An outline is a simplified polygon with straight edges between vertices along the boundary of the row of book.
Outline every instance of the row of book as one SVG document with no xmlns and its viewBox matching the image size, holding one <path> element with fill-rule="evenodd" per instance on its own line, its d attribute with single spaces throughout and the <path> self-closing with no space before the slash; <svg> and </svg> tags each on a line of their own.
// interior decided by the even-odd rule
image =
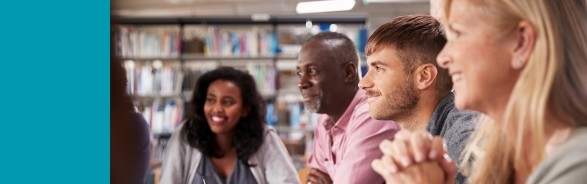
<svg viewBox="0 0 587 184">
<path fill-rule="evenodd" d="M 116 36 L 117 42 L 117 51 L 120 56 L 125 57 L 177 57 L 183 54 L 202 54 L 210 56 L 270 56 L 279 53 L 284 53 L 297 54 L 299 47 L 311 34 L 296 35 L 289 32 L 280 32 L 282 38 L 278 40 L 276 33 L 268 29 L 255 26 L 243 27 L 238 28 L 217 26 L 201 26 L 185 28 L 182 34 L 179 27 L 150 27 L 120 26 Z M 359 52 L 363 53 L 368 33 L 367 28 L 362 27 L 358 28 L 353 28 L 343 32 L 353 40 Z M 299 46 L 292 52 L 288 51 L 290 44 Z M 292 42 L 291 38 L 300 38 L 296 41 Z"/>
<path fill-rule="evenodd" d="M 238 29 L 220 28 L 216 26 L 209 26 L 205 27 L 199 27 L 192 29 L 186 29 L 186 38 L 183 43 L 186 45 L 193 45 L 199 43 L 203 43 L 203 48 L 194 51 L 186 50 L 185 53 L 197 53 L 201 51 L 205 54 L 211 56 L 266 56 L 274 54 L 277 49 L 277 40 L 274 33 L 269 30 L 264 30 L 254 26 L 249 29 Z"/>
<path fill-rule="evenodd" d="M 136 96 L 148 96 L 152 95 L 154 96 L 159 95 L 161 96 L 178 94 L 181 90 L 181 86 L 183 79 L 183 72 L 176 66 L 167 66 L 155 67 L 149 64 L 142 65 L 134 65 L 126 66 L 126 71 L 128 83 L 127 86 L 129 94 Z"/>
<path fill-rule="evenodd" d="M 121 26 L 116 36 L 117 48 L 117 55 L 124 57 L 175 57 L 179 56 L 181 49 L 181 36 L 179 32 L 179 29 L 170 27 L 168 28 L 146 28 L 126 26 Z"/>
<path fill-rule="evenodd" d="M 267 106 L 267 121 L 270 126 L 276 128 L 278 134 L 283 140 L 290 155 L 307 155 L 312 151 L 313 145 L 313 131 L 317 125 L 317 121 L 319 116 L 318 114 L 305 111 L 301 102 L 291 102 L 277 101 L 274 103 L 269 103 Z M 297 163 L 296 166 L 300 166 Z"/>
<path fill-rule="evenodd" d="M 156 99 L 153 103 L 149 105 L 144 107 L 141 113 L 150 126 L 151 132 L 155 134 L 164 133 L 169 133 L 173 131 L 176 126 L 180 124 L 183 118 L 184 114 L 184 104 L 181 100 L 175 99 Z"/>
<path fill-rule="evenodd" d="M 208 68 L 204 68 L 192 70 L 187 69 L 183 70 L 177 65 L 170 65 L 157 67 L 150 64 L 143 64 L 141 65 L 133 64 L 131 65 L 125 65 L 128 82 L 128 87 L 127 91 L 134 96 L 160 96 L 177 95 L 184 91 L 192 91 L 197 80 L 202 74 L 212 69 Z M 261 94 L 268 95 L 274 95 L 276 90 L 276 79 L 277 71 L 273 64 L 269 63 L 248 63 L 242 68 L 247 71 L 254 77 L 257 87 Z"/>
<path fill-rule="evenodd" d="M 281 133 L 283 137 L 292 140 L 298 140 L 302 139 L 304 135 L 307 130 L 313 130 L 316 124 L 318 118 L 318 114 L 305 111 L 303 105 L 299 102 L 288 102 L 276 101 L 278 102 L 267 103 L 267 114 L 266 116 L 268 125 L 274 127 L 287 127 L 287 129 Z"/>
<path fill-rule="evenodd" d="M 258 90 L 261 94 L 266 95 L 274 95 L 276 90 L 276 77 L 277 73 L 276 69 L 273 64 L 264 64 L 266 63 L 256 64 L 248 63 L 246 66 L 247 71 L 252 75 L 255 80 L 257 87 Z"/>
</svg>

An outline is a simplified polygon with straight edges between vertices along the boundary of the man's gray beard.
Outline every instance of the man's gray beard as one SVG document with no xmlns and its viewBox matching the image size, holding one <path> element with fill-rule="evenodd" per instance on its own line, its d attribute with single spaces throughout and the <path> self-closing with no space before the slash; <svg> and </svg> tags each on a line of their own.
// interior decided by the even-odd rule
<svg viewBox="0 0 587 184">
<path fill-rule="evenodd" d="M 308 104 L 309 103 L 304 103 L 305 107 L 306 110 L 311 113 L 318 113 L 316 112 L 320 109 L 322 100 L 323 98 L 323 93 L 321 92 L 319 92 L 316 99 L 317 101 L 318 102 L 312 105 Z"/>
<path fill-rule="evenodd" d="M 310 105 L 306 103 L 305 104 L 306 110 L 311 113 L 317 113 L 317 112 L 321 105 L 321 104 L 318 100 L 318 102 L 312 105 Z"/>
</svg>

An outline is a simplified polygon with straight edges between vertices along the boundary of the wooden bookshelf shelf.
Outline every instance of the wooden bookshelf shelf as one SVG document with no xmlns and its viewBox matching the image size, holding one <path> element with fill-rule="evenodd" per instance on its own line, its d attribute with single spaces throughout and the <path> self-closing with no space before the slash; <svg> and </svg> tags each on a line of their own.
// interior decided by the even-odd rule
<svg viewBox="0 0 587 184">
<path fill-rule="evenodd" d="M 191 24 L 198 25 L 257 25 L 297 24 L 305 24 L 309 20 L 316 24 L 325 23 L 355 24 L 365 24 L 368 17 L 355 17 L 357 16 L 349 17 L 332 16 L 300 17 L 283 17 L 275 16 L 266 21 L 255 21 L 251 19 L 251 17 L 190 17 L 165 18 L 145 17 L 136 18 L 120 17 L 112 17 L 116 22 L 123 25 L 139 25 L 143 26 L 154 25 L 187 25 Z"/>
<path fill-rule="evenodd" d="M 149 100 L 162 99 L 177 98 L 181 98 L 185 97 L 180 94 L 176 94 L 164 95 L 151 94 L 153 95 L 131 95 L 131 99 L 132 98 L 135 100 L 140 100 L 138 101 L 145 100 Z"/>
<path fill-rule="evenodd" d="M 273 55 L 261 56 L 211 56 L 200 54 L 184 54 L 180 57 L 118 57 L 123 61 L 153 61 L 157 60 L 164 61 L 178 61 L 182 60 L 186 61 L 195 60 L 209 60 L 213 61 L 224 60 L 252 60 L 250 61 L 259 60 L 297 60 L 297 55 L 277 55 L 271 56 Z"/>
<path fill-rule="evenodd" d="M 182 59 L 179 57 L 119 57 L 121 61 L 127 61 L 131 60 L 132 61 L 154 61 L 158 60 L 163 61 L 178 61 Z"/>
<path fill-rule="evenodd" d="M 272 60 L 276 57 L 274 56 L 210 56 L 194 54 L 185 54 L 181 56 L 183 60 Z"/>
</svg>

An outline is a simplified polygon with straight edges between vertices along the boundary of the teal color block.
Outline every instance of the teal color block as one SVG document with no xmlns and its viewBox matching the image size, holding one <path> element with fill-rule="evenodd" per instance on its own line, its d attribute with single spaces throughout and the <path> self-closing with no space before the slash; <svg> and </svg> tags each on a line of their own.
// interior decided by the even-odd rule
<svg viewBox="0 0 587 184">
<path fill-rule="evenodd" d="M 67 0 L 47 1 L 37 0 L 35 1 L 15 1 L 3 2 L 0 14 L 0 35 L 2 35 L 0 43 L 0 104 L 0 138 L 1 142 L 0 157 L 2 164 L 0 168 L 1 183 L 109 183 L 109 27 L 110 1 L 83 1 Z"/>
</svg>

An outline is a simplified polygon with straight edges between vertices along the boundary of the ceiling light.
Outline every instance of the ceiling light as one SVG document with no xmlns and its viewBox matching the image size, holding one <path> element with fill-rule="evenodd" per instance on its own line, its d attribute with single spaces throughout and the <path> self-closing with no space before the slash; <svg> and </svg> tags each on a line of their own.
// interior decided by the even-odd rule
<svg viewBox="0 0 587 184">
<path fill-rule="evenodd" d="M 309 13 L 327 12 L 340 11 L 345 11 L 350 10 L 354 7 L 355 3 L 355 0 L 325 0 L 321 1 L 317 1 L 299 2 L 296 7 L 296 12 L 300 14 Z"/>
<path fill-rule="evenodd" d="M 428 2 L 431 0 L 363 0 L 364 5 L 365 4 L 374 3 L 409 3 L 424 2 Z"/>
</svg>

